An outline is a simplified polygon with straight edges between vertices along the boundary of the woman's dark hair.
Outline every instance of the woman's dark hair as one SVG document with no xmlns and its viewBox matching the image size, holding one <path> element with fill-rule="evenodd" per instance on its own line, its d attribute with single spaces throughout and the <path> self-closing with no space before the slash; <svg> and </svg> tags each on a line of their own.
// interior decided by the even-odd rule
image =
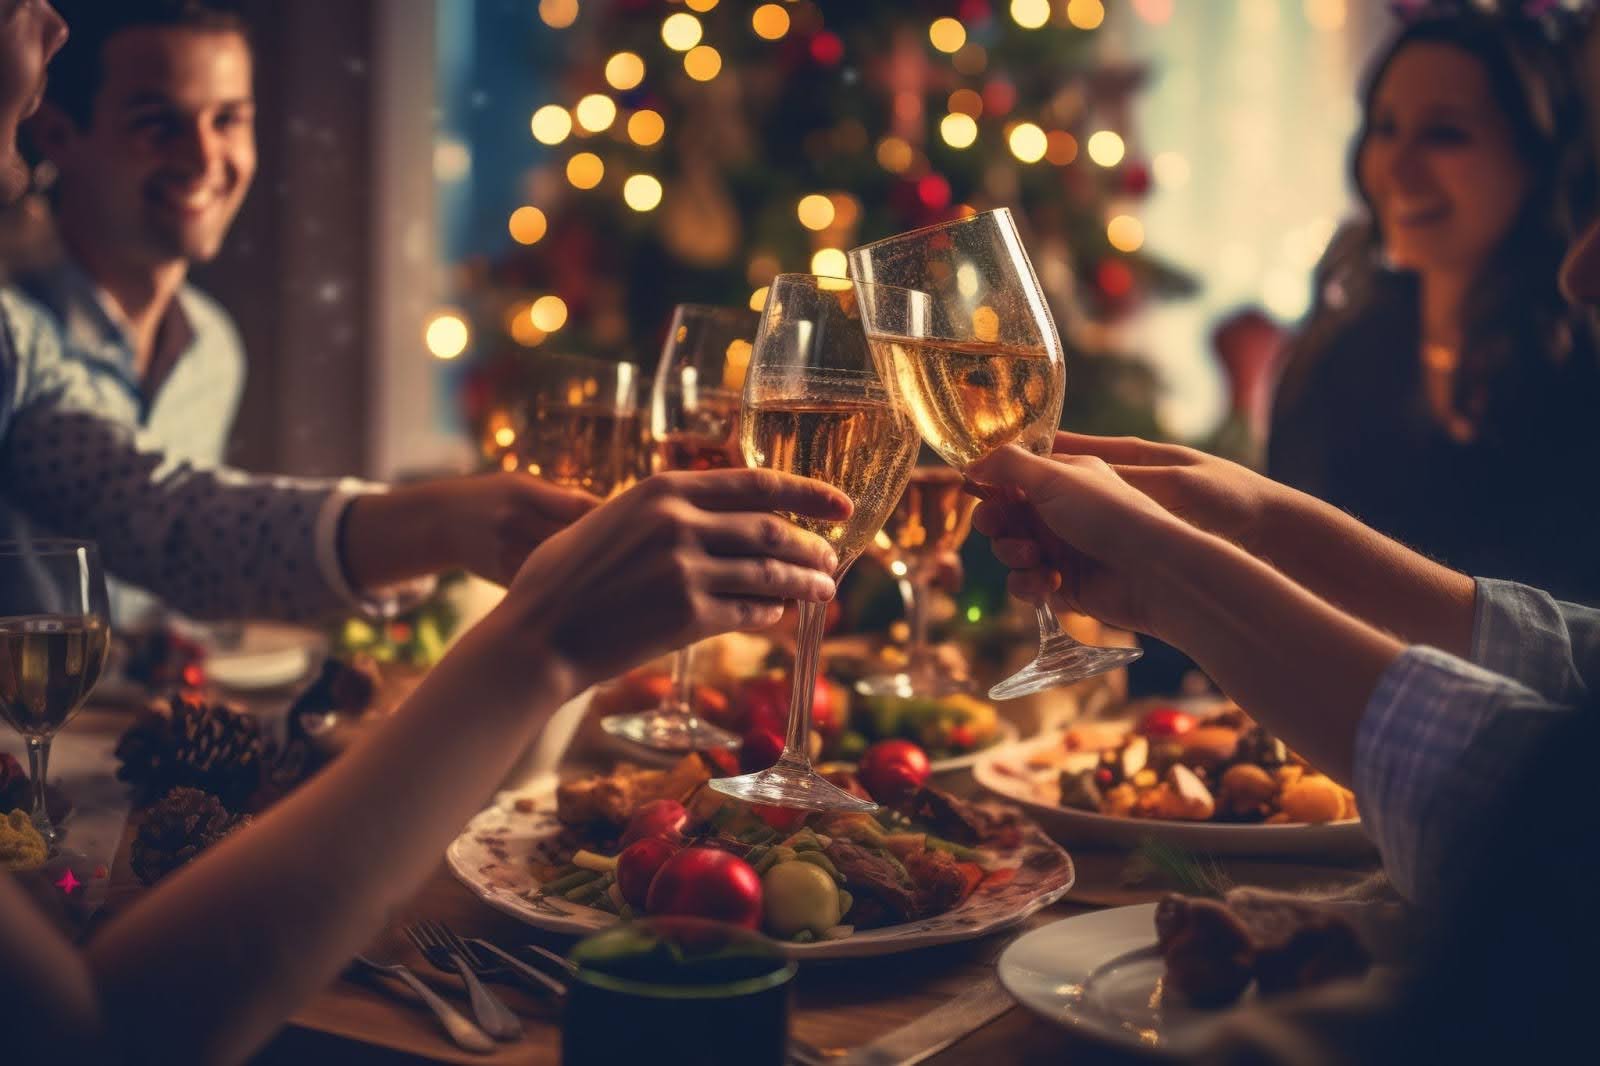
<svg viewBox="0 0 1600 1066">
<path fill-rule="evenodd" d="M 1412 45 L 1435 44 L 1455 48 L 1476 60 L 1484 71 L 1493 98 L 1511 129 L 1513 146 L 1529 177 L 1523 205 L 1468 293 L 1461 325 L 1463 341 L 1455 388 L 1456 407 L 1476 423 L 1481 433 L 1493 435 L 1500 418 L 1540 402 L 1559 378 L 1560 368 L 1571 359 L 1594 360 L 1596 348 L 1588 314 L 1569 307 L 1558 290 L 1557 279 L 1561 258 L 1593 214 L 1599 178 L 1573 55 L 1530 25 L 1469 13 L 1415 22 L 1400 32 L 1371 68 L 1364 87 L 1362 127 L 1349 155 L 1353 182 L 1367 208 L 1366 219 L 1342 232 L 1330 246 L 1316 275 L 1313 309 L 1299 336 L 1290 344 L 1280 396 L 1305 386 L 1326 348 L 1373 307 L 1387 271 L 1374 210 L 1360 181 L 1359 159 L 1371 127 L 1376 92 L 1393 61 Z M 1415 381 L 1414 360 L 1402 370 Z"/>
</svg>

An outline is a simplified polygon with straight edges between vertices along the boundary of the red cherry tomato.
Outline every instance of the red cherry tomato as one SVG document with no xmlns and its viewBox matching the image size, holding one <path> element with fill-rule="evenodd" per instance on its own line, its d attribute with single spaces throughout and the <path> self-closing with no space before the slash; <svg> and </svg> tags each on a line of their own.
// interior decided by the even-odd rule
<svg viewBox="0 0 1600 1066">
<path fill-rule="evenodd" d="M 931 771 L 929 761 L 923 749 L 910 741 L 894 739 L 877 742 L 863 753 L 856 775 L 878 803 L 892 803 L 915 791 L 926 783 Z"/>
<path fill-rule="evenodd" d="M 1146 713 L 1140 721 L 1136 732 L 1148 737 L 1170 737 L 1182 735 L 1193 729 L 1197 721 L 1195 716 L 1172 707 L 1157 707 Z"/>
<path fill-rule="evenodd" d="M 766 805 L 752 804 L 751 811 L 770 827 L 780 832 L 790 832 L 799 827 L 809 812 L 803 810 Z"/>
<path fill-rule="evenodd" d="M 633 907 L 641 910 L 646 906 L 650 885 L 662 865 L 681 850 L 678 845 L 660 837 L 650 837 L 636 841 L 623 850 L 618 858 L 616 874 L 618 886 L 625 900 Z"/>
<path fill-rule="evenodd" d="M 752 929 L 758 928 L 762 912 L 762 887 L 760 878 L 747 862 L 727 852 L 707 847 L 686 848 L 670 857 L 659 868 L 648 890 L 647 909 L 652 914 L 690 915 L 724 921 Z"/>
<path fill-rule="evenodd" d="M 636 810 L 620 840 L 621 846 L 625 848 L 637 841 L 653 837 L 659 837 L 669 840 L 678 840 L 688 819 L 687 809 L 678 801 L 667 799 L 658 799 L 643 804 Z"/>
</svg>

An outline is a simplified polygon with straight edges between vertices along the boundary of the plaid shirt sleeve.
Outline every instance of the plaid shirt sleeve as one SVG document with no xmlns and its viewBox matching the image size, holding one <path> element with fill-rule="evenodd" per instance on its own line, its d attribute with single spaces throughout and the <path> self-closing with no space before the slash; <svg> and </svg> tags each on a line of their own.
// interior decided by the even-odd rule
<svg viewBox="0 0 1600 1066">
<path fill-rule="evenodd" d="M 369 603 L 353 599 L 336 552 L 339 519 L 354 494 L 373 489 L 361 483 L 257 476 L 174 460 L 146 435 L 97 415 L 80 366 L 62 357 L 59 338 L 38 313 L 8 291 L 0 294 L 22 396 L 0 447 L 0 476 L 7 502 L 45 527 L 96 540 L 110 572 L 156 592 L 193 617 L 262 617 L 304 619 Z"/>
<path fill-rule="evenodd" d="M 1404 895 L 1418 904 L 1434 900 L 1469 855 L 1494 804 L 1503 801 L 1506 787 L 1553 728 L 1574 711 L 1572 704 L 1552 700 L 1534 688 L 1427 646 L 1413 646 L 1404 651 L 1382 675 L 1357 730 L 1353 784 L 1367 831 L 1377 845 L 1392 883 Z"/>
<path fill-rule="evenodd" d="M 1477 584 L 1471 660 L 1486 669 L 1518 681 L 1553 700 L 1571 705 L 1582 701 L 1600 682 L 1600 610 L 1555 600 L 1548 593 L 1516 583 L 1479 578 Z"/>
</svg>

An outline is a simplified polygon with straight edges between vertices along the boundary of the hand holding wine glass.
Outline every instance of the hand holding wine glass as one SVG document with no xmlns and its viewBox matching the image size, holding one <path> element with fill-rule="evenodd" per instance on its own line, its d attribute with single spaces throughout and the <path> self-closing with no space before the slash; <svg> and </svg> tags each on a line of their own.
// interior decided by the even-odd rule
<svg viewBox="0 0 1600 1066">
<path fill-rule="evenodd" d="M 841 489 L 855 505 L 848 519 L 834 520 L 799 514 L 786 515 L 793 523 L 823 538 L 838 555 L 837 580 L 868 545 L 901 495 L 914 462 L 919 441 L 907 410 L 875 370 L 856 309 L 856 298 L 848 281 L 804 275 L 781 275 L 771 286 L 744 385 L 740 442 L 749 465 L 814 478 Z M 871 810 L 875 806 L 831 785 L 813 771 L 808 754 L 813 690 L 820 655 L 825 603 L 801 602 L 790 710 L 784 748 L 775 766 L 758 773 L 712 781 L 712 788 L 750 802 L 819 810 Z"/>
<path fill-rule="evenodd" d="M 861 314 L 882 372 L 904 397 L 924 440 L 952 466 L 962 471 L 1003 445 L 1016 443 L 1037 454 L 1048 454 L 1058 425 L 1065 392 L 1064 357 L 1055 326 L 1009 210 L 1000 209 L 905 234 L 852 250 L 848 258 L 861 295 Z M 1087 647 L 1069 636 L 1046 604 L 1035 607 L 1040 633 L 1039 653 L 1031 663 L 990 690 L 991 699 L 1009 699 L 1098 674 L 1137 659 L 1139 649 Z"/>
<path fill-rule="evenodd" d="M 62 834 L 51 822 L 44 801 L 51 740 L 83 704 L 98 681 L 105 664 L 110 642 L 108 601 L 97 549 L 89 542 L 61 540 L 0 542 L 0 717 L 25 737 L 33 785 L 32 818 L 44 839 L 54 845 Z"/>
</svg>

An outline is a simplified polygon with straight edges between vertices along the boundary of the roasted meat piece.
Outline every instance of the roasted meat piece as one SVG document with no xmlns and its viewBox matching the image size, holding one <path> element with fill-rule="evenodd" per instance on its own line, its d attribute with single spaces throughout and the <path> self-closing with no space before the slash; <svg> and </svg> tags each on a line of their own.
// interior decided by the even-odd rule
<svg viewBox="0 0 1600 1066">
<path fill-rule="evenodd" d="M 852 922 L 860 927 L 906 921 L 918 913 L 917 900 L 895 861 L 886 855 L 847 841 L 834 839 L 824 851 L 844 878 L 856 902 L 851 912 Z M 862 921 L 863 916 L 875 918 L 881 916 L 881 921 Z"/>
<path fill-rule="evenodd" d="M 1228 894 L 1227 905 L 1250 933 L 1256 956 L 1255 971 L 1261 995 L 1270 996 L 1311 987 L 1338 978 L 1363 976 L 1371 966 L 1371 958 L 1352 926 L 1340 916 L 1313 905 L 1238 889 Z"/>
<path fill-rule="evenodd" d="M 971 847 L 983 840 L 996 821 L 994 817 L 967 802 L 939 789 L 925 786 L 917 791 L 898 809 L 913 821 L 929 827 L 937 836 Z"/>
<path fill-rule="evenodd" d="M 667 798 L 685 801 L 712 776 L 710 769 L 704 760 L 691 753 L 666 770 L 645 769 L 632 764 L 620 763 L 611 774 L 593 775 L 560 785 L 557 790 L 557 818 L 568 826 L 584 826 L 598 823 L 620 830 L 638 807 L 654 799 Z"/>
<path fill-rule="evenodd" d="M 915 885 L 913 895 L 917 917 L 925 917 L 943 913 L 959 903 L 965 890 L 966 881 L 954 858 L 946 852 L 924 849 L 909 854 L 902 859 Z"/>
<path fill-rule="evenodd" d="M 1243 992 L 1253 977 L 1254 951 L 1247 927 L 1220 902 L 1169 895 L 1156 906 L 1155 923 L 1159 947 L 1166 963 L 1166 981 L 1194 1006 L 1217 1007 L 1233 1003 Z"/>
</svg>

